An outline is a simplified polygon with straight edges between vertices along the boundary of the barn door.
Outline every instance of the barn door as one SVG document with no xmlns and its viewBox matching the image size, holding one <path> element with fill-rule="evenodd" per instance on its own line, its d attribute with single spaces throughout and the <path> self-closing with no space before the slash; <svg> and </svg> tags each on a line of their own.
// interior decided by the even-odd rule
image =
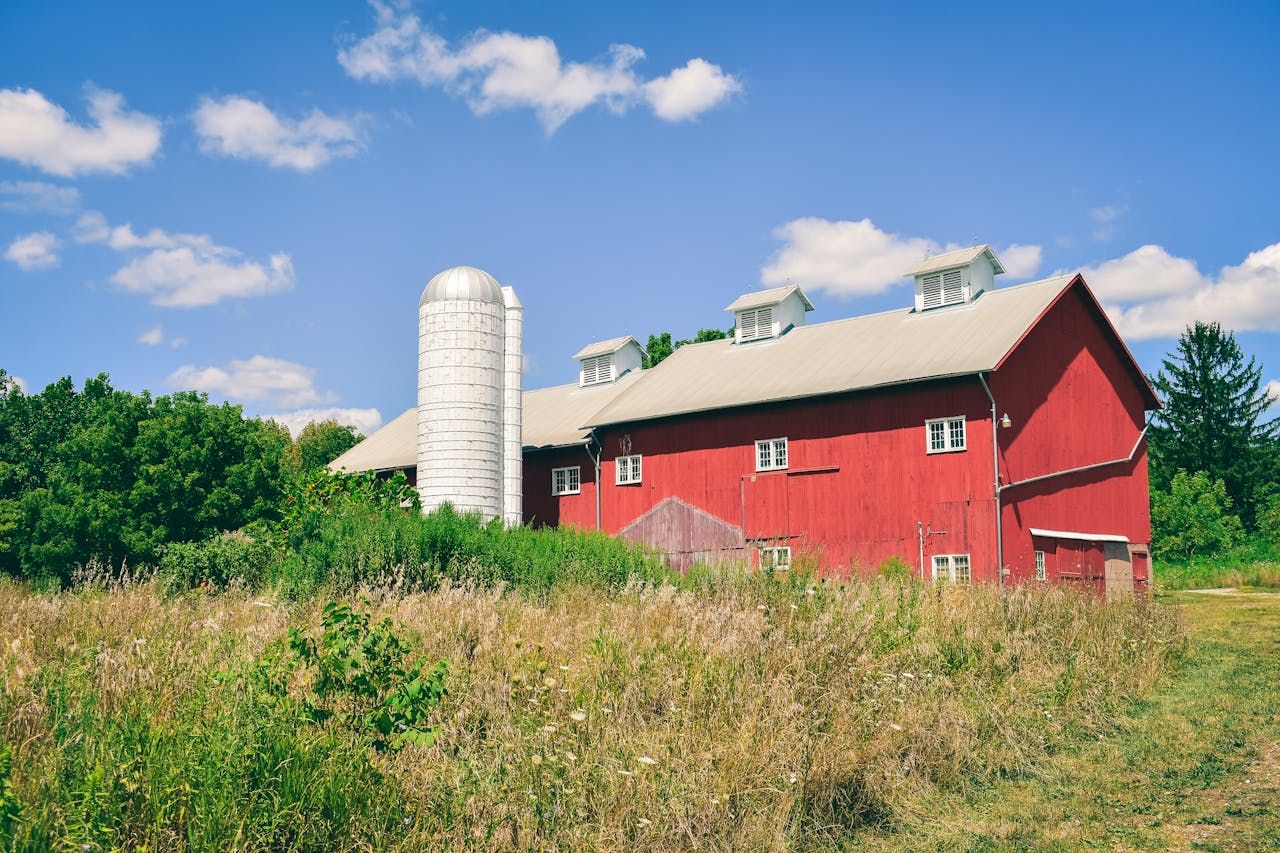
<svg viewBox="0 0 1280 853">
<path fill-rule="evenodd" d="M 1106 594 L 1107 598 L 1132 598 L 1134 590 L 1133 568 L 1127 543 L 1104 542 L 1104 567 Z"/>
</svg>

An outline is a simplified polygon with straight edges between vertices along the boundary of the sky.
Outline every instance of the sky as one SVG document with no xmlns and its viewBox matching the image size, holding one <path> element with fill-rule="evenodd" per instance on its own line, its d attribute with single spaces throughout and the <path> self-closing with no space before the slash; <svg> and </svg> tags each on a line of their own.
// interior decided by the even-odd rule
<svg viewBox="0 0 1280 853">
<path fill-rule="evenodd" d="M 1280 391 L 1280 3 L 694 3 L 360 2 L 7 2 L 0 4 L 0 366 L 31 393 L 58 379 L 109 374 L 115 387 L 161 394 L 194 388 L 297 428 L 330 416 L 369 432 L 416 404 L 417 299 L 433 274 L 460 263 L 481 267 L 517 291 L 525 307 L 526 389 L 576 381 L 575 352 L 593 340 L 731 326 L 724 307 L 749 289 L 798 283 L 816 304 L 809 323 L 910 306 L 914 289 L 900 272 L 927 254 L 987 242 L 1006 265 L 1002 286 L 1080 270 L 1144 369 L 1153 374 L 1191 321 L 1221 321 Z"/>
</svg>

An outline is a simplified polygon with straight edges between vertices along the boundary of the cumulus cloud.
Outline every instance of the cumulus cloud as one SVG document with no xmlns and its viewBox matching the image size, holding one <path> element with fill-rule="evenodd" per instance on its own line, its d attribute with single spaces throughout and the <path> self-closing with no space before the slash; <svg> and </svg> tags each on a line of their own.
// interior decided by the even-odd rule
<svg viewBox="0 0 1280 853">
<path fill-rule="evenodd" d="M 64 216 L 73 214 L 80 207 L 80 193 L 76 188 L 37 181 L 1 181 L 0 186 L 0 209 L 22 214 L 46 214 Z"/>
<path fill-rule="evenodd" d="M 1145 245 L 1126 255 L 1081 271 L 1098 296 L 1122 335 L 1134 339 L 1175 337 L 1196 320 L 1220 322 L 1224 327 L 1237 331 L 1280 331 L 1280 242 L 1252 253 L 1239 265 L 1223 267 L 1216 275 L 1204 275 L 1192 260 L 1172 255 L 1161 246 Z"/>
<path fill-rule="evenodd" d="M 4 257 L 26 271 L 51 268 L 57 266 L 60 260 L 57 254 L 59 240 L 54 234 L 47 232 L 38 232 L 18 237 L 10 244 Z"/>
<path fill-rule="evenodd" d="M 28 393 L 28 384 L 20 377 L 12 375 L 6 375 L 0 379 L 0 397 L 12 389 L 16 389 L 25 395 Z"/>
<path fill-rule="evenodd" d="M 1275 405 L 1280 402 L 1280 380 L 1271 380 L 1266 387 L 1266 392 L 1269 398 L 1273 401 L 1272 405 Z"/>
<path fill-rule="evenodd" d="M 321 393 L 314 385 L 315 370 L 294 362 L 260 355 L 256 355 L 246 360 L 233 360 L 226 367 L 185 365 L 173 372 L 166 381 L 172 388 L 195 389 L 236 401 L 259 402 L 286 409 L 336 402 L 337 396 L 331 391 Z"/>
<path fill-rule="evenodd" d="M 793 283 L 812 290 L 823 290 L 839 296 L 854 296 L 881 293 L 896 284 L 904 283 L 902 272 L 926 256 L 963 247 L 953 244 L 942 244 L 926 238 L 900 235 L 881 230 L 869 219 L 854 221 L 836 221 L 810 217 L 793 220 L 775 229 L 772 235 L 786 243 L 761 270 L 761 281 L 770 285 Z M 1011 278 L 1025 277 L 1034 273 L 1041 261 L 1041 246 L 1014 244 L 1003 251 L 995 250 Z"/>
<path fill-rule="evenodd" d="M 153 117 L 125 110 L 123 96 L 106 90 L 90 89 L 87 96 L 88 110 L 94 124 L 86 126 L 76 123 L 65 110 L 34 89 L 0 89 L 0 155 L 58 176 L 67 177 L 95 172 L 122 173 L 132 166 L 149 162 L 160 148 L 161 122 Z"/>
<path fill-rule="evenodd" d="M 295 438 L 309 423 L 332 420 L 355 427 L 358 432 L 366 436 L 370 435 L 382 425 L 382 416 L 377 408 L 333 408 L 314 408 L 300 409 L 289 413 L 263 415 L 262 420 L 273 420 L 286 427 Z"/>
<path fill-rule="evenodd" d="M 279 116 L 262 103 L 242 96 L 234 95 L 220 99 L 203 98 L 192 117 L 202 149 L 208 153 L 238 158 L 263 160 L 273 166 L 308 171 L 315 169 L 332 159 L 353 156 L 363 148 L 363 136 L 358 119 L 329 116 L 316 108 L 299 120 Z"/>
<path fill-rule="evenodd" d="M 156 346 L 164 342 L 164 336 L 162 327 L 157 326 L 142 333 L 137 339 L 139 343 L 149 346 Z"/>
<path fill-rule="evenodd" d="M 78 242 L 103 244 L 122 252 L 150 250 L 133 258 L 109 279 L 125 291 L 147 295 L 153 304 L 165 307 L 194 307 L 215 304 L 226 298 L 249 298 L 291 289 L 294 283 L 294 274 L 290 255 L 282 253 L 271 255 L 265 263 L 245 259 L 237 249 L 216 245 L 208 235 L 170 233 L 156 228 L 141 235 L 134 232 L 131 225 L 111 226 L 100 212 L 88 211 L 78 219 L 73 235 Z"/>
<path fill-rule="evenodd" d="M 339 51 L 338 60 L 353 78 L 379 83 L 411 78 L 423 86 L 440 86 L 450 93 L 463 97 L 474 112 L 481 115 L 499 109 L 532 108 L 546 131 L 552 134 L 566 119 L 598 102 L 614 113 L 621 113 L 634 103 L 646 103 L 658 117 L 669 121 L 688 120 L 715 106 L 742 88 L 740 82 L 717 66 L 697 57 L 664 77 L 644 81 L 633 68 L 645 55 L 638 46 L 613 44 L 603 59 L 587 62 L 565 62 L 550 37 L 476 31 L 454 48 L 412 14 L 374 1 L 377 30 Z"/>
</svg>

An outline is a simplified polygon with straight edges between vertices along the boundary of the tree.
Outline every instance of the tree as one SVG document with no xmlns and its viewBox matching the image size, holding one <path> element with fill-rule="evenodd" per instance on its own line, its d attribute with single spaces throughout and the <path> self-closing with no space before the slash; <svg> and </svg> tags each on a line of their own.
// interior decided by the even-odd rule
<svg viewBox="0 0 1280 853">
<path fill-rule="evenodd" d="M 363 436 L 351 425 L 339 424 L 336 420 L 331 419 L 323 421 L 308 423 L 290 445 L 288 452 L 289 459 L 300 473 L 306 474 L 324 467 L 343 453 L 363 440 Z"/>
<path fill-rule="evenodd" d="M 1210 555 L 1229 549 L 1240 540 L 1243 530 L 1240 519 L 1230 512 L 1232 504 L 1222 480 L 1211 480 L 1203 471 L 1191 474 L 1179 470 L 1173 477 L 1169 491 L 1153 491 L 1151 512 L 1154 555 L 1158 558 L 1187 559 L 1197 555 Z"/>
<path fill-rule="evenodd" d="M 1168 492 L 1177 471 L 1205 472 L 1211 480 L 1220 480 L 1246 527 L 1253 528 L 1260 500 L 1275 476 L 1277 421 L 1262 422 L 1262 417 L 1273 402 L 1262 386 L 1262 371 L 1252 356 L 1247 361 L 1232 332 L 1224 332 L 1218 323 L 1197 322 L 1182 333 L 1173 354 L 1165 358 L 1153 384 L 1163 399 L 1164 407 L 1156 416 L 1150 430 L 1152 488 Z"/>
<path fill-rule="evenodd" d="M 727 332 L 717 329 L 700 329 L 692 339 L 683 339 L 672 342 L 671 333 L 667 332 L 649 336 L 643 359 L 643 368 L 648 369 L 655 366 L 673 353 L 677 349 L 685 344 L 705 342 L 724 339 L 733 333 L 732 329 Z"/>
</svg>

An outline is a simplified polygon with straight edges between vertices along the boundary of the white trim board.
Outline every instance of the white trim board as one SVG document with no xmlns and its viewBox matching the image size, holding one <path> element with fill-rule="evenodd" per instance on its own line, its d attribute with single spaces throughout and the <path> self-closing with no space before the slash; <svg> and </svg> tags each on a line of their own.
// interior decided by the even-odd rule
<svg viewBox="0 0 1280 853">
<path fill-rule="evenodd" d="M 1067 539 L 1089 541 L 1095 541 L 1129 543 L 1129 539 L 1125 536 L 1112 534 L 1100 534 L 1049 530 L 1034 528 L 1030 528 L 1030 533 L 1034 536 L 1050 538 Z"/>
</svg>

